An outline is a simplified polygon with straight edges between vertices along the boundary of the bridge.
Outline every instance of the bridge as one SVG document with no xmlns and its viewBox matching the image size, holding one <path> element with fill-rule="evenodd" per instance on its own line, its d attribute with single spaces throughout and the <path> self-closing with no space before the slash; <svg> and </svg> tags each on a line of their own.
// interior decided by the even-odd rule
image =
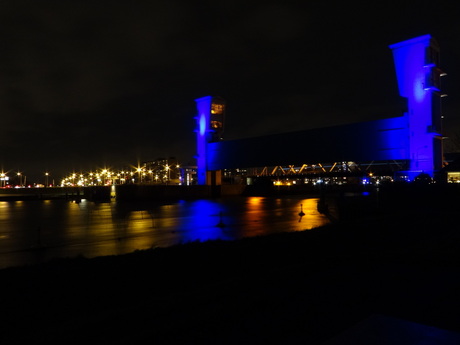
<svg viewBox="0 0 460 345">
<path fill-rule="evenodd" d="M 399 93 L 404 100 L 404 106 L 401 113 L 394 117 L 378 120 L 257 137 L 226 141 L 222 139 L 225 115 L 225 101 L 218 97 L 208 96 L 197 99 L 196 133 L 198 180 L 199 185 L 220 185 L 222 181 L 222 171 L 229 169 L 244 169 L 254 176 L 285 175 L 308 176 L 319 175 L 342 176 L 363 175 L 372 171 L 378 174 L 402 178 L 411 181 L 421 174 L 426 174 L 433 178 L 442 167 L 442 151 L 441 100 L 444 95 L 441 90 L 441 77 L 446 74 L 439 68 L 439 45 L 431 35 L 426 35 L 390 45 L 393 55 Z"/>
</svg>

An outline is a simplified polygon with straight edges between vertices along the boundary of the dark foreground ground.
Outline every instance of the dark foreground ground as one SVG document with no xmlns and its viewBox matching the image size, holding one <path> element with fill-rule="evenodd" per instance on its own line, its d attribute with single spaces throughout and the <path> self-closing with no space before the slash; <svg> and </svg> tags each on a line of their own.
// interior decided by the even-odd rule
<svg viewBox="0 0 460 345">
<path fill-rule="evenodd" d="M 230 242 L 218 241 L 181 245 L 166 249 L 153 249 L 116 257 L 61 259 L 43 265 L 0 270 L 0 344 L 46 343 L 52 344 L 324 344 L 363 321 L 382 317 L 430 326 L 430 330 L 442 329 L 455 337 L 460 330 L 460 236 L 457 224 L 460 193 L 423 190 L 400 191 L 381 196 L 378 206 L 345 204 L 341 206 L 342 220 L 328 227 L 302 232 L 281 234 Z M 460 338 L 437 339 L 434 331 L 430 341 L 416 344 L 458 344 Z M 363 344 L 400 344 L 396 341 L 384 342 L 382 336 L 395 331 L 389 328 L 371 342 L 366 340 Z M 409 335 L 405 334 L 393 334 L 394 339 L 403 339 Z M 342 341 L 333 344 L 362 344 Z"/>
</svg>

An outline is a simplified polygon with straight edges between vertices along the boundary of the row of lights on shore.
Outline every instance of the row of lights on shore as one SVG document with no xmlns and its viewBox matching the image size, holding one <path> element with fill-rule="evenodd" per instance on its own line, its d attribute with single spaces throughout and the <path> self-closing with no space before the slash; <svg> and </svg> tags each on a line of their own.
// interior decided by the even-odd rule
<svg viewBox="0 0 460 345">
<path fill-rule="evenodd" d="M 111 171 L 108 169 L 103 169 L 97 172 L 79 173 L 73 173 L 69 175 L 61 180 L 60 186 L 88 186 L 111 185 L 130 183 L 148 183 L 163 184 L 171 182 L 173 179 L 177 183 L 181 184 L 181 177 L 176 170 L 177 178 L 172 178 L 171 173 L 174 169 L 180 169 L 180 165 L 166 165 L 160 170 L 156 169 L 136 168 L 132 170 Z"/>
<path fill-rule="evenodd" d="M 27 185 L 27 176 L 23 174 L 24 173 L 18 171 L 13 175 L 17 177 L 18 182 L 16 186 L 14 187 L 32 187 L 31 185 Z M 10 182 L 10 177 L 8 172 L 6 172 L 2 171 L 1 173 L 0 171 L 0 187 L 11 187 Z M 51 186 L 55 183 L 53 182 L 50 186 L 49 181 L 50 173 L 45 171 L 44 175 L 45 179 L 45 184 L 34 184 L 34 187 L 38 187 Z"/>
<path fill-rule="evenodd" d="M 144 167 L 139 167 L 131 169 L 116 171 L 112 171 L 109 169 L 102 169 L 96 172 L 76 173 L 74 172 L 63 178 L 57 186 L 84 186 L 111 185 L 129 183 L 156 183 L 160 184 L 169 183 L 174 180 L 175 183 L 181 183 L 181 175 L 177 172 L 180 168 L 180 164 L 172 165 L 167 164 L 158 169 L 147 169 Z M 54 180 L 50 181 L 51 172 L 44 172 L 44 184 L 27 185 L 27 177 L 21 172 L 15 173 L 0 171 L 0 188 L 10 187 L 51 187 L 56 186 Z M 11 180 L 16 177 L 16 183 L 11 186 Z"/>
</svg>

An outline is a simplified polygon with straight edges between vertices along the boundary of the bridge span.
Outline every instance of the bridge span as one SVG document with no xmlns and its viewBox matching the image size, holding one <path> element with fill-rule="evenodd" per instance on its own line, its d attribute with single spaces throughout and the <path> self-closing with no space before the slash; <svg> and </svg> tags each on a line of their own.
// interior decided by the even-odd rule
<svg viewBox="0 0 460 345">
<path fill-rule="evenodd" d="M 222 183 L 222 172 L 229 169 L 245 169 L 252 176 L 283 174 L 322 174 L 337 175 L 366 173 L 387 174 L 411 181 L 421 174 L 434 178 L 442 167 L 443 156 L 442 149 L 441 100 L 444 95 L 441 90 L 441 77 L 446 74 L 439 68 L 439 44 L 430 34 L 391 45 L 396 72 L 399 94 L 405 101 L 400 113 L 385 119 L 314 129 L 227 141 L 222 139 L 225 116 L 225 101 L 218 97 L 207 96 L 196 100 L 198 114 L 196 118 L 198 182 L 201 185 L 218 185 Z"/>
</svg>

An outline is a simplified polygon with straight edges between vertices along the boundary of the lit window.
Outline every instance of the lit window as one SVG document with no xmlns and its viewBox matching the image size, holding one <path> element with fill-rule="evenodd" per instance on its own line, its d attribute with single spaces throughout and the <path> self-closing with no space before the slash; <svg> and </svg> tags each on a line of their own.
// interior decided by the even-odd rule
<svg viewBox="0 0 460 345">
<path fill-rule="evenodd" d="M 219 121 L 211 121 L 211 127 L 215 129 L 222 128 L 222 123 Z"/>
<path fill-rule="evenodd" d="M 224 110 L 224 106 L 223 104 L 219 104 L 213 103 L 211 106 L 211 114 L 222 114 Z"/>
</svg>

